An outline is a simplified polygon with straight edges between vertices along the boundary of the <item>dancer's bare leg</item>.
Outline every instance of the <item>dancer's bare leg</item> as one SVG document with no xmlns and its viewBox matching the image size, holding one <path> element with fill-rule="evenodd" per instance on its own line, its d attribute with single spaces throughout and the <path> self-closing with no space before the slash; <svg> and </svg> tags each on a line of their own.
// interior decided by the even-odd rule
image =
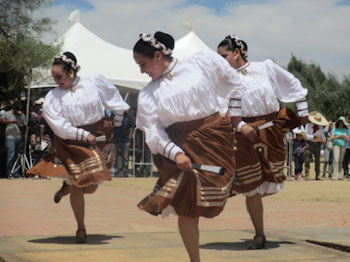
<svg viewBox="0 0 350 262">
<path fill-rule="evenodd" d="M 262 198 L 260 194 L 256 194 L 250 197 L 246 196 L 246 206 L 254 227 L 256 234 L 256 236 L 263 236 L 264 234 L 263 213 L 263 207 Z M 258 242 L 261 239 L 258 239 L 259 237 L 257 238 Z"/>
<path fill-rule="evenodd" d="M 199 230 L 198 226 L 199 218 L 193 218 L 181 216 L 179 216 L 178 219 L 178 223 L 179 231 L 187 251 L 191 262 L 200 262 L 199 247 Z"/>
<path fill-rule="evenodd" d="M 73 185 L 72 184 L 70 191 L 70 202 L 77 222 L 78 230 L 83 229 L 85 229 L 84 219 L 85 213 L 85 208 L 84 193 L 93 193 L 97 189 L 97 185 L 92 185 L 88 187 L 84 188 L 79 188 Z"/>
</svg>

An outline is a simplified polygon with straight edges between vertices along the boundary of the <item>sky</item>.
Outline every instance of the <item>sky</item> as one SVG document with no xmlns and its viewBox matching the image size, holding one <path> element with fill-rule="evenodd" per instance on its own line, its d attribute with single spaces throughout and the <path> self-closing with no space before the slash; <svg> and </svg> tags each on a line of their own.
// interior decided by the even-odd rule
<svg viewBox="0 0 350 262">
<path fill-rule="evenodd" d="M 287 65 L 293 55 L 307 63 L 314 63 L 320 66 L 323 72 L 336 74 L 339 80 L 350 73 L 350 0 L 127 0 L 53 0 L 50 6 L 42 9 L 40 13 L 58 22 L 54 27 L 55 31 L 42 37 L 44 41 L 52 41 L 69 29 L 72 24 L 68 20 L 69 15 L 76 9 L 80 9 L 80 23 L 101 38 L 115 45 L 125 48 L 132 49 L 137 40 L 140 33 L 153 33 L 160 30 L 169 33 L 176 39 L 183 37 L 189 32 L 189 28 L 183 25 L 188 21 L 192 21 L 192 29 L 202 41 L 215 51 L 219 42 L 229 34 L 234 34 L 248 43 L 248 61 L 260 61 L 270 58 L 283 67 Z"/>
</svg>

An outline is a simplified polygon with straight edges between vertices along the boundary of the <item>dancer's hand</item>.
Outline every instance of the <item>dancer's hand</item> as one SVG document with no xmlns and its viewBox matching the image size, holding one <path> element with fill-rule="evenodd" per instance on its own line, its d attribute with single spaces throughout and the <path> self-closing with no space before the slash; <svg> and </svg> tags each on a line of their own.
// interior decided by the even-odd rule
<svg viewBox="0 0 350 262">
<path fill-rule="evenodd" d="M 241 127 L 241 133 L 251 141 L 255 141 L 256 137 L 255 130 L 253 127 L 246 124 Z"/>
<path fill-rule="evenodd" d="M 96 142 L 96 137 L 92 134 L 91 133 L 87 136 L 87 140 L 90 145 L 95 146 Z"/>
<path fill-rule="evenodd" d="M 175 160 L 177 167 L 183 171 L 188 171 L 192 169 L 192 163 L 190 158 L 183 153 L 178 153 L 175 158 Z"/>
</svg>

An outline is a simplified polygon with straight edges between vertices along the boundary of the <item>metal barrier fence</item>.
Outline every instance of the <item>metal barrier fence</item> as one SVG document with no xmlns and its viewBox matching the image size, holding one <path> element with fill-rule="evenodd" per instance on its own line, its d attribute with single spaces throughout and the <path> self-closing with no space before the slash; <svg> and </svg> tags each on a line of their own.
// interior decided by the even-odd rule
<svg viewBox="0 0 350 262">
<path fill-rule="evenodd" d="M 153 163 L 152 155 L 147 146 L 145 142 L 145 135 L 143 131 L 137 128 L 135 128 L 133 132 L 133 136 L 132 159 L 132 173 L 134 178 L 136 175 L 137 168 L 144 169 L 148 170 L 149 176 L 153 177 L 155 172 L 159 172 L 156 168 Z M 285 134 L 286 150 L 287 150 L 286 155 L 286 164 L 283 169 L 287 169 L 287 179 L 292 181 L 292 173 L 293 151 L 293 133 L 290 132 Z"/>
<path fill-rule="evenodd" d="M 286 166 L 283 167 L 286 169 L 287 169 L 287 180 L 292 180 L 292 171 L 293 153 L 293 133 L 291 132 L 289 132 L 285 134 L 285 140 L 287 153 L 286 154 Z"/>
<path fill-rule="evenodd" d="M 140 173 L 144 173 L 146 176 L 150 176 L 153 177 L 155 172 L 157 171 L 153 163 L 152 155 L 150 151 L 145 142 L 145 135 L 143 131 L 141 129 L 135 128 L 133 131 L 133 137 L 132 158 L 132 171 L 133 177 L 136 177 L 136 171 L 138 171 L 137 168 L 139 168 Z"/>
</svg>

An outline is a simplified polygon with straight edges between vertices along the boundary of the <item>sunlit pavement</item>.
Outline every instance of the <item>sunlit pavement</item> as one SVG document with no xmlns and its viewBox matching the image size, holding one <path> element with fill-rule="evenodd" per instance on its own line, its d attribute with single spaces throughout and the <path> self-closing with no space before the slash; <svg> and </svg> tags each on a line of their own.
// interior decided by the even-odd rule
<svg viewBox="0 0 350 262">
<path fill-rule="evenodd" d="M 101 186 L 94 195 L 86 195 L 86 223 L 88 238 L 87 244 L 75 244 L 74 237 L 76 228 L 68 197 L 63 199 L 58 205 L 53 203 L 53 194 L 61 186 L 61 180 L 55 179 L 45 180 L 18 179 L 14 180 L 0 179 L 0 257 L 6 262 L 29 261 L 38 262 L 79 261 L 189 261 L 178 232 L 176 216 L 171 215 L 167 218 L 155 217 L 137 209 L 136 205 L 150 190 L 140 187 L 127 188 L 114 186 L 116 179 Z M 350 203 L 278 200 L 271 198 L 264 199 L 267 246 L 264 250 L 248 251 L 246 247 L 253 236 L 252 226 L 245 209 L 244 198 L 239 196 L 229 200 L 223 213 L 215 219 L 200 219 L 200 242 L 201 261 L 350 261 L 349 245 L 350 241 L 349 213 Z M 119 178 L 129 180 L 132 185 L 135 178 Z"/>
</svg>

